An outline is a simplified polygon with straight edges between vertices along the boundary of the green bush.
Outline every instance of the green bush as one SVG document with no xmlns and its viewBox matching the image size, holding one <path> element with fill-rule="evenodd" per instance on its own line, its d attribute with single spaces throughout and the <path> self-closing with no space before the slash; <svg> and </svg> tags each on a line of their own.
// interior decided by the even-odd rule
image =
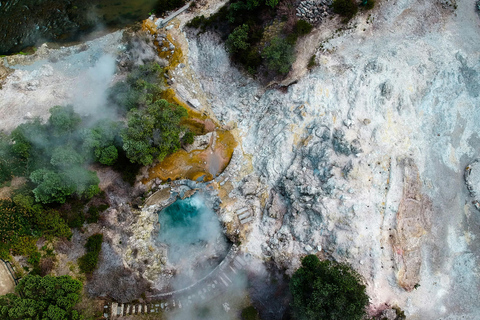
<svg viewBox="0 0 480 320">
<path fill-rule="evenodd" d="M 252 306 L 248 306 L 242 310 L 241 315 L 242 320 L 257 320 L 261 319 L 259 317 L 258 311 Z"/>
<path fill-rule="evenodd" d="M 188 130 L 184 135 L 182 139 L 184 144 L 192 144 L 194 141 L 195 135 L 192 131 Z"/>
<path fill-rule="evenodd" d="M 204 15 L 200 15 L 202 16 L 197 16 L 195 17 L 186 24 L 187 27 L 196 28 L 198 28 L 204 24 L 207 20 Z"/>
<path fill-rule="evenodd" d="M 242 26 L 239 26 L 233 30 L 233 31 L 228 37 L 226 44 L 227 47 L 229 52 L 234 53 L 240 51 L 246 50 L 249 46 L 248 39 L 249 28 L 247 24 L 243 24 Z"/>
<path fill-rule="evenodd" d="M 15 290 L 16 294 L 8 294 L 0 297 L 0 319 L 5 320 L 49 319 L 54 320 L 80 320 L 81 316 L 73 308 L 80 298 L 80 294 L 82 290 L 82 283 L 67 276 L 54 277 L 50 276 L 41 277 L 37 275 L 28 275 L 21 279 Z"/>
<path fill-rule="evenodd" d="M 99 217 L 101 212 L 105 211 L 109 206 L 106 204 L 102 204 L 98 206 L 90 206 L 87 212 L 88 214 L 86 219 L 88 223 L 94 223 L 98 222 Z"/>
<path fill-rule="evenodd" d="M 358 7 L 355 1 L 356 0 L 334 0 L 332 5 L 334 12 L 341 15 L 345 17 L 347 21 L 354 17 L 353 16 L 358 12 Z"/>
<path fill-rule="evenodd" d="M 357 273 L 347 265 L 328 261 L 321 261 L 314 255 L 308 255 L 302 261 L 302 266 L 293 274 L 290 284 L 290 290 L 293 297 L 292 308 L 296 319 L 307 320 L 315 320 L 319 319 L 328 320 L 340 319 L 361 320 L 366 314 L 366 309 L 369 299 L 366 293 L 366 288 L 359 274 Z"/>
<path fill-rule="evenodd" d="M 95 270 L 98 260 L 99 254 L 101 250 L 101 246 L 103 239 L 103 234 L 96 234 L 89 237 L 86 242 L 85 246 L 87 253 L 83 256 L 78 259 L 79 269 L 84 273 L 91 273 Z"/>
<path fill-rule="evenodd" d="M 267 66 L 270 70 L 278 72 L 282 74 L 288 73 L 293 62 L 295 58 L 294 55 L 294 50 L 293 46 L 283 39 L 277 37 L 272 40 L 269 46 L 268 46 L 263 50 L 262 55 L 266 62 Z"/>
<path fill-rule="evenodd" d="M 306 35 L 310 33 L 312 31 L 313 27 L 310 23 L 304 20 L 300 19 L 301 20 L 298 20 L 294 28 L 296 33 L 300 36 Z"/>
<path fill-rule="evenodd" d="M 375 5 L 375 1 L 373 0 L 366 0 L 364 1 L 363 1 L 362 5 L 365 10 L 369 10 L 373 9 Z"/>
<path fill-rule="evenodd" d="M 315 63 L 316 55 L 312 55 L 308 62 L 307 67 L 309 69 L 311 69 L 316 66 L 316 61 Z"/>
</svg>

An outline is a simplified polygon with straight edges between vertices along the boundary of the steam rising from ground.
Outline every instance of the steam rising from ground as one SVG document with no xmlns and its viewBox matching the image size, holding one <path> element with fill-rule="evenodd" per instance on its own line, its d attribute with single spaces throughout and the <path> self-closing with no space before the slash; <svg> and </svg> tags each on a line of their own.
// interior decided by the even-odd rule
<svg viewBox="0 0 480 320">
<path fill-rule="evenodd" d="M 116 62 L 114 57 L 110 54 L 102 55 L 93 66 L 81 72 L 78 77 L 77 87 L 77 91 L 74 92 L 73 101 L 75 108 L 83 113 L 96 116 L 103 117 L 108 115 L 101 111 L 106 111 L 107 103 L 107 93 L 113 79 L 116 69 Z"/>
<path fill-rule="evenodd" d="M 202 195 L 198 193 L 183 200 L 178 200 L 168 207 L 159 212 L 159 219 L 160 229 L 158 239 L 160 242 L 166 244 L 168 248 L 168 259 L 170 264 L 174 265 L 178 272 L 173 285 L 179 289 L 190 284 L 197 279 L 211 271 L 224 257 L 228 249 L 228 243 L 216 214 L 208 203 L 207 199 Z"/>
</svg>

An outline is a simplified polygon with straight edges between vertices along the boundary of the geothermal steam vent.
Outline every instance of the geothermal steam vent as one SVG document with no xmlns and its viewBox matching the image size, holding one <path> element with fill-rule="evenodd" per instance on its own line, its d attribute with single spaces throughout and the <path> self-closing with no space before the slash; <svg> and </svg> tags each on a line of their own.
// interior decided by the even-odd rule
<svg viewBox="0 0 480 320">
<path fill-rule="evenodd" d="M 205 194 L 197 192 L 190 197 L 183 199 L 179 199 L 164 209 L 158 211 L 159 227 L 157 240 L 159 241 L 161 246 L 166 246 L 168 262 L 176 269 L 175 285 L 176 289 L 188 285 L 204 276 L 214 269 L 221 261 L 225 256 L 230 246 L 229 242 L 224 234 L 219 220 L 213 209 L 213 204 L 207 198 Z"/>
</svg>

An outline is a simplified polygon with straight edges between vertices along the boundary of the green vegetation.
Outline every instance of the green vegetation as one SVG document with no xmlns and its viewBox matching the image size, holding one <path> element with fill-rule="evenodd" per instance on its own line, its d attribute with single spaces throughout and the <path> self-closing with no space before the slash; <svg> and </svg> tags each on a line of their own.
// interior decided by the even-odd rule
<svg viewBox="0 0 480 320">
<path fill-rule="evenodd" d="M 181 119 L 188 116 L 187 112 L 184 108 L 167 102 L 166 100 L 161 99 L 154 102 L 148 102 L 146 109 L 134 109 L 129 112 L 127 118 L 128 122 L 128 126 L 122 133 L 123 143 L 123 147 L 130 161 L 146 165 L 152 164 L 154 160 L 163 160 L 165 156 L 178 150 L 181 147 L 180 134 L 184 129 L 180 126 Z"/>
<path fill-rule="evenodd" d="M 228 37 L 226 44 L 229 51 L 233 53 L 237 52 L 241 50 L 245 50 L 249 47 L 249 43 L 247 42 L 248 38 L 248 32 L 249 28 L 247 24 L 242 24 L 244 25 L 236 27 L 234 30 Z"/>
<path fill-rule="evenodd" d="M 338 319 L 361 320 L 366 314 L 366 309 L 369 299 L 366 293 L 366 287 L 362 283 L 361 276 L 347 265 L 328 261 L 321 261 L 314 255 L 308 255 L 302 261 L 302 266 L 293 274 L 290 284 L 290 289 L 293 296 L 292 306 L 295 318 L 301 320 L 332 319 Z"/>
<path fill-rule="evenodd" d="M 304 20 L 300 19 L 301 20 L 298 20 L 295 26 L 295 31 L 299 36 L 303 36 L 308 34 L 312 31 L 313 27 L 310 23 Z"/>
<path fill-rule="evenodd" d="M 343 16 L 344 16 L 346 21 L 349 21 L 358 11 L 358 7 L 355 1 L 356 0 L 334 0 L 332 5 L 334 12 Z"/>
<path fill-rule="evenodd" d="M 63 237 L 69 239 L 72 235 L 71 231 L 66 223 L 61 217 L 58 211 L 51 209 L 45 209 L 39 204 L 33 205 L 33 198 L 19 194 L 12 199 L 4 199 L 0 200 L 0 220 L 2 220 L 0 227 L 0 257 L 4 259 L 9 259 L 10 249 L 14 255 L 21 255 L 30 256 L 37 252 L 35 243 L 40 236 L 44 236 L 48 239 L 52 239 L 55 237 Z"/>
<path fill-rule="evenodd" d="M 253 75 L 257 74 L 259 70 L 268 70 L 262 74 L 269 78 L 279 75 L 284 75 L 288 73 L 295 58 L 294 47 L 298 38 L 307 34 L 314 28 L 308 21 L 297 19 L 294 5 L 288 1 L 270 0 L 232 0 L 223 7 L 216 13 L 208 18 L 203 16 L 195 17 L 186 26 L 199 29 L 203 33 L 207 28 L 216 30 L 226 40 L 225 44 L 231 56 L 231 59 L 244 67 L 246 71 Z M 268 33 L 264 32 L 269 28 Z M 281 26 L 278 30 L 276 26 Z"/>
<path fill-rule="evenodd" d="M 248 306 L 242 310 L 241 315 L 242 320 L 258 320 L 260 319 L 258 311 L 252 306 Z"/>
<path fill-rule="evenodd" d="M 36 201 L 45 204 L 54 202 L 64 203 L 71 194 L 80 197 L 90 198 L 99 192 L 98 185 L 99 181 L 95 172 L 87 170 L 88 156 L 84 156 L 85 152 L 85 146 L 82 140 L 80 132 L 86 130 L 81 128 L 82 119 L 74 111 L 72 106 L 63 107 L 57 106 L 50 109 L 50 117 L 46 124 L 42 124 L 39 118 L 20 125 L 11 133 L 10 138 L 11 143 L 3 144 L 3 153 L 7 155 L 8 163 L 4 163 L 4 168 L 10 163 L 17 161 L 24 168 L 11 167 L 9 171 L 13 173 L 17 172 L 29 177 L 34 184 L 33 192 Z M 89 153 L 95 153 L 97 145 L 91 144 Z M 94 127 L 91 132 L 98 128 Z"/>
<path fill-rule="evenodd" d="M 80 298 L 80 293 L 82 289 L 82 283 L 67 276 L 54 277 L 52 276 L 39 277 L 41 276 L 26 275 L 15 288 L 16 294 L 8 294 L 4 296 L 0 296 L 0 318 L 4 320 L 26 320 L 30 319 L 61 320 L 79 320 L 83 317 L 73 308 Z"/>
<path fill-rule="evenodd" d="M 185 0 L 157 0 L 156 7 L 155 5 L 154 12 L 158 15 L 160 15 L 168 11 L 174 10 L 184 5 L 185 5 Z"/>
<path fill-rule="evenodd" d="M 311 69 L 316 66 L 316 61 L 315 63 L 316 55 L 312 55 L 311 58 L 310 58 L 308 63 L 307 66 L 308 69 Z"/>
<path fill-rule="evenodd" d="M 364 0 L 361 5 L 362 5 L 365 10 L 369 10 L 373 9 L 375 5 L 375 1 L 373 0 Z"/>
<path fill-rule="evenodd" d="M 283 39 L 279 38 L 274 38 L 271 42 L 271 44 L 265 48 L 262 54 L 263 58 L 264 58 L 269 69 L 276 71 L 282 74 L 287 74 L 291 66 L 295 59 L 293 46 Z"/>
<path fill-rule="evenodd" d="M 144 65 L 134 68 L 128 75 L 125 81 L 118 82 L 110 89 L 108 94 L 110 103 L 116 106 L 118 111 L 121 115 L 125 115 L 129 111 L 135 108 L 140 109 L 146 107 L 148 102 L 150 102 L 159 98 L 163 90 L 164 86 L 163 70 L 157 63 L 149 63 Z"/>
<path fill-rule="evenodd" d="M 80 269 L 83 273 L 92 273 L 95 269 L 98 262 L 98 258 L 101 248 L 101 244 L 103 240 L 103 234 L 96 234 L 89 237 L 86 242 L 85 246 L 87 253 L 83 256 L 79 258 L 78 262 Z"/>
</svg>

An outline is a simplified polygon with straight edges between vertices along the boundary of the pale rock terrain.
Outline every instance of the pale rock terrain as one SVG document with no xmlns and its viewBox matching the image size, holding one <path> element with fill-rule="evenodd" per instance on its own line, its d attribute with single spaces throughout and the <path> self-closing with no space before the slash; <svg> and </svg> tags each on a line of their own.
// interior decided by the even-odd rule
<svg viewBox="0 0 480 320">
<path fill-rule="evenodd" d="M 222 202 L 219 216 L 229 234 L 241 237 L 241 249 L 253 259 L 271 261 L 291 274 L 300 264 L 301 257 L 309 253 L 351 264 L 365 279 L 373 313 L 380 313 L 389 306 L 399 306 L 410 319 L 478 319 L 480 295 L 479 262 L 480 212 L 475 208 L 478 192 L 478 166 L 474 160 L 479 157 L 480 138 L 478 134 L 480 91 L 480 20 L 472 2 L 458 2 L 457 10 L 433 1 L 394 0 L 378 2 L 374 11 L 358 15 L 342 32 L 332 32 L 337 21 L 327 21 L 329 28 L 314 30 L 311 36 L 300 40 L 297 47 L 299 58 L 284 83 L 288 90 L 266 89 L 231 65 L 221 41 L 211 32 L 196 36 L 177 29 L 193 16 L 190 12 L 174 20 L 175 28 L 168 30 L 189 60 L 171 73 L 173 86 L 199 105 L 223 125 L 233 128 L 239 144 L 227 169 L 215 182 Z M 130 301 L 146 289 L 145 279 L 168 280 L 168 263 L 160 252 L 151 255 L 154 215 L 148 207 L 141 212 L 127 206 L 131 191 L 119 184 L 115 193 L 110 192 L 112 207 L 104 216 L 102 257 L 89 290 L 93 295 L 110 296 L 119 301 Z M 71 101 L 76 78 L 57 72 L 53 63 L 44 61 L 40 64 L 0 71 L 6 79 L 0 92 L 1 129 L 8 130 L 32 116 L 46 117 L 48 108 Z M 91 48 L 120 51 L 118 33 L 115 39 L 102 38 L 89 44 Z M 234 213 L 242 208 L 248 208 L 256 219 L 242 227 Z M 105 53 L 100 49 L 99 53 L 84 56 L 85 68 L 95 66 L 96 57 Z M 317 67 L 308 73 L 305 66 L 312 53 L 317 55 Z M 61 62 L 78 55 L 62 54 L 62 49 L 48 54 L 58 54 Z M 205 3 L 209 13 L 220 7 L 221 1 Z M 120 279 L 116 289 L 104 279 L 113 275 Z M 136 248 L 139 259 L 131 258 Z"/>
<path fill-rule="evenodd" d="M 318 67 L 301 78 L 303 66 L 296 64 L 284 83 L 292 83 L 286 93 L 262 88 L 231 65 L 221 42 L 212 33 L 189 37 L 189 62 L 217 119 L 224 124 L 235 122 L 238 127 L 239 150 L 247 163 L 250 159 L 254 170 L 239 170 L 236 177 L 226 172 L 233 186 L 228 198 L 236 198 L 236 204 L 229 203 L 221 213 L 226 215 L 245 205 L 254 206 L 256 221 L 249 226 L 242 244 L 243 250 L 260 259 L 271 259 L 291 273 L 298 267 L 302 256 L 311 253 L 349 263 L 365 277 L 373 313 L 380 312 L 389 305 L 401 307 L 409 319 L 478 319 L 480 280 L 478 274 L 480 214 L 472 203 L 463 180 L 465 166 L 478 157 L 480 143 L 478 134 L 480 81 L 480 20 L 472 3 L 459 1 L 456 11 L 440 3 L 409 0 L 380 2 L 372 12 L 358 16 L 345 30 L 334 36 L 313 32 L 319 40 L 316 45 Z M 178 75 L 176 79 L 186 87 L 191 80 Z"/>
</svg>

